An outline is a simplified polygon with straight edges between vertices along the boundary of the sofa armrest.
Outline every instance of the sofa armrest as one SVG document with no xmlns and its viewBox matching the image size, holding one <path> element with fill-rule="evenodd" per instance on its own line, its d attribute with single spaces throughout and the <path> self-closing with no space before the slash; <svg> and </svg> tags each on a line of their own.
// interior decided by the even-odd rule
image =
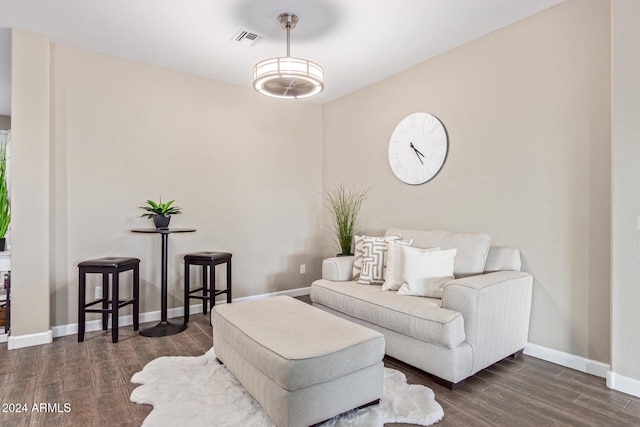
<svg viewBox="0 0 640 427">
<path fill-rule="evenodd" d="M 324 259 L 322 266 L 322 278 L 325 279 L 335 281 L 348 281 L 352 280 L 353 272 L 354 256 L 342 256 L 340 257 L 333 257 Z"/>
<path fill-rule="evenodd" d="M 529 273 L 517 271 L 498 271 L 454 280 L 446 284 L 443 292 L 442 307 L 461 313 L 464 320 L 466 340 L 473 347 L 474 373 L 522 349 L 527 344 L 531 304 L 533 278 Z"/>
</svg>

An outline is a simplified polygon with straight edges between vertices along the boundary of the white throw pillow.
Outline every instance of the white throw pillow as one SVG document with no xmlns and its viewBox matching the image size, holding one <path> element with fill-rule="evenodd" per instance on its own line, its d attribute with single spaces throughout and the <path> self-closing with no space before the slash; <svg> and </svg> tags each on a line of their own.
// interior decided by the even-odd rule
<svg viewBox="0 0 640 427">
<path fill-rule="evenodd" d="M 439 250 L 432 250 L 417 248 L 403 247 L 404 264 L 403 273 L 404 284 L 400 288 L 397 294 L 438 298 L 442 297 L 444 285 L 448 282 L 454 279 L 453 273 L 454 269 L 454 260 L 457 250 L 455 249 Z"/>
<path fill-rule="evenodd" d="M 386 267 L 384 273 L 384 282 L 382 286 L 382 290 L 387 290 L 396 291 L 401 287 L 404 282 L 403 279 L 404 259 L 403 250 L 403 246 L 411 246 L 413 239 L 406 240 L 400 240 L 389 242 L 387 253 L 387 258 Z M 430 248 L 426 250 L 438 250 L 441 248 Z"/>
</svg>

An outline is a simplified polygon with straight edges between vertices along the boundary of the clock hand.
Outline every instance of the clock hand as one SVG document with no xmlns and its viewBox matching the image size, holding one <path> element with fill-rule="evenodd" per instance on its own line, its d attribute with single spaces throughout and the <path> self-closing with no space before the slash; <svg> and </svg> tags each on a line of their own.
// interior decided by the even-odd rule
<svg viewBox="0 0 640 427">
<path fill-rule="evenodd" d="M 415 151 L 417 155 L 424 157 L 425 157 L 420 151 L 416 149 L 412 142 L 410 142 L 410 147 Z"/>
<path fill-rule="evenodd" d="M 422 162 L 421 156 L 424 157 L 425 157 L 420 151 L 416 149 L 412 142 L 410 142 L 409 146 L 413 149 L 416 154 L 416 155 L 421 163 L 422 164 L 424 165 L 423 160 Z"/>
</svg>

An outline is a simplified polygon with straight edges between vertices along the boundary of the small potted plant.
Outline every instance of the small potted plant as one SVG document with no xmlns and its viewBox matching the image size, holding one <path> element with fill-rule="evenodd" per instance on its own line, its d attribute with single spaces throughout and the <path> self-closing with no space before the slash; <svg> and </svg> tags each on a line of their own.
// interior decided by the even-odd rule
<svg viewBox="0 0 640 427">
<path fill-rule="evenodd" d="M 159 203 L 148 199 L 146 202 L 148 206 L 141 206 L 140 208 L 148 212 L 141 215 L 143 217 L 152 218 L 157 229 L 158 228 L 167 228 L 169 224 L 172 215 L 176 215 L 181 213 L 181 207 L 173 206 L 174 200 L 170 200 L 169 202 L 163 203 L 160 196 Z"/>
<path fill-rule="evenodd" d="M 325 192 L 325 198 L 326 206 L 333 217 L 333 221 L 332 228 L 335 234 L 334 238 L 340 246 L 341 253 L 337 255 L 352 255 L 351 248 L 354 235 L 358 225 L 358 217 L 359 211 L 363 202 L 368 196 L 368 189 L 363 191 L 356 190 L 352 188 L 347 190 L 343 184 L 339 184 L 333 189 Z"/>
</svg>

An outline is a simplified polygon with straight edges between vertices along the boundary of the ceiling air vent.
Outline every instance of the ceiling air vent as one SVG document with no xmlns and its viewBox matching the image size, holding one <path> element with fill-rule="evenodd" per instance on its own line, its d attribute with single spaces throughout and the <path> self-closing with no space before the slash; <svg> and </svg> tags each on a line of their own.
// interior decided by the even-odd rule
<svg viewBox="0 0 640 427">
<path fill-rule="evenodd" d="M 245 30 L 239 30 L 233 38 L 233 40 L 237 42 L 248 46 L 252 46 L 260 42 L 263 38 L 263 37 L 255 33 Z"/>
</svg>

